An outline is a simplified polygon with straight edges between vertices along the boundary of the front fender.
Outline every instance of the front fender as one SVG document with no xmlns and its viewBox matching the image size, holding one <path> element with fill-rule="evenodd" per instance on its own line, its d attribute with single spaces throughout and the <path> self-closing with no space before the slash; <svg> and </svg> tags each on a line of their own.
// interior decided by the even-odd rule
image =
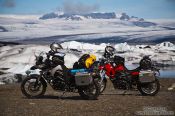
<svg viewBox="0 0 175 116">
<path fill-rule="evenodd" d="M 30 69 L 25 72 L 27 75 L 40 75 L 40 71 L 42 70 L 38 69 L 32 70 Z"/>
<path fill-rule="evenodd" d="M 27 76 L 32 77 L 39 78 L 40 76 L 40 71 L 42 70 L 38 69 L 33 69 L 35 70 L 30 69 L 26 71 Z M 46 88 L 47 86 L 47 82 L 43 79 L 45 78 L 40 78 L 40 80 L 43 84 Z"/>
</svg>

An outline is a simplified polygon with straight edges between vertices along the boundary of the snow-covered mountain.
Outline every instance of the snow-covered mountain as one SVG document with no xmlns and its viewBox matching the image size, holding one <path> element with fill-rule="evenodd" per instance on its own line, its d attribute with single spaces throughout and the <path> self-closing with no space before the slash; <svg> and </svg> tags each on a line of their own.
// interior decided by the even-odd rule
<svg viewBox="0 0 175 116">
<path fill-rule="evenodd" d="M 121 13 L 121 15 L 117 15 L 120 17 L 117 17 L 121 19 L 119 20 L 130 20 L 130 17 L 125 13 Z"/>
<path fill-rule="evenodd" d="M 145 21 L 143 20 L 139 20 L 139 18 L 135 17 L 131 16 L 133 17 L 129 17 L 126 13 L 117 14 L 113 12 L 103 13 L 98 12 L 94 13 L 80 14 L 68 14 L 61 12 L 53 12 L 45 14 L 38 19 L 41 19 L 43 20 L 56 18 L 68 19 L 77 20 L 75 19 L 70 18 L 72 17 L 79 16 L 84 18 L 85 19 L 115 19 L 117 18 L 121 20 L 128 20 L 137 19 L 137 21 Z"/>
<path fill-rule="evenodd" d="M 142 21 L 143 23 L 144 19 L 143 18 L 139 18 L 134 16 L 131 16 L 131 17 L 125 13 L 117 14 L 113 12 L 103 13 L 98 12 L 94 13 L 82 14 L 68 14 L 61 12 L 53 12 L 45 14 L 38 19 L 41 19 L 43 20 L 56 18 L 69 19 L 76 20 L 76 18 L 75 19 L 71 17 L 78 17 L 77 16 L 82 17 L 84 17 L 80 19 L 82 20 L 85 19 L 118 19 L 128 21 Z M 77 20 L 80 20 L 79 17 Z"/>
<path fill-rule="evenodd" d="M 80 14 L 68 14 L 61 12 L 52 12 L 50 13 L 44 14 L 44 15 L 40 17 L 40 19 L 45 20 L 47 19 L 60 18 L 66 19 L 71 17 L 78 16 L 76 15 L 83 17 L 87 19 L 116 19 L 116 18 L 121 20 L 125 20 L 140 21 L 144 21 L 144 19 L 143 18 L 139 18 L 134 16 L 131 16 L 131 17 L 125 13 L 117 14 L 113 12 L 102 13 L 98 12 L 94 13 Z"/>
<path fill-rule="evenodd" d="M 40 19 L 44 20 L 49 19 L 56 19 L 54 18 L 61 19 L 70 20 L 74 20 L 78 21 L 88 19 L 119 19 L 123 21 L 128 21 L 128 22 L 133 24 L 134 25 L 141 27 L 157 26 L 156 25 L 156 23 L 154 23 L 146 21 L 142 18 L 134 17 L 136 16 L 131 16 L 131 17 L 125 13 L 117 14 L 113 12 L 105 13 L 96 13 L 80 14 L 71 14 L 59 13 L 59 14 L 56 12 L 57 13 L 53 12 L 51 13 L 45 14 L 38 19 Z"/>
<path fill-rule="evenodd" d="M 62 13 L 64 14 L 60 14 L 53 12 L 51 13 L 45 14 L 39 18 L 44 20 L 49 19 L 57 18 L 68 19 L 76 20 L 85 19 L 112 19 L 116 18 L 116 14 L 114 12 L 110 13 L 95 13 L 81 14 L 68 14 Z M 76 16 L 82 17 L 84 18 L 77 18 L 79 19 L 75 18 L 71 18 L 74 17 L 78 17 Z"/>
</svg>

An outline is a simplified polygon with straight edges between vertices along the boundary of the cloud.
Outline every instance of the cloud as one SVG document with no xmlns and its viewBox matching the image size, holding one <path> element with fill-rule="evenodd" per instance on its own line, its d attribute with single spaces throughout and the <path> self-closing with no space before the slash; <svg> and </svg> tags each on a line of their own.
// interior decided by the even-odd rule
<svg viewBox="0 0 175 116">
<path fill-rule="evenodd" d="M 91 5 L 87 5 L 80 2 L 74 3 L 75 2 L 71 2 L 67 0 L 65 2 L 64 0 L 63 7 L 64 8 L 62 8 L 65 13 L 72 14 L 83 14 L 93 12 L 98 10 L 99 9 L 99 5 L 97 4 Z"/>
<path fill-rule="evenodd" d="M 11 8 L 16 6 L 15 0 L 3 0 L 2 5 L 4 7 Z"/>
</svg>

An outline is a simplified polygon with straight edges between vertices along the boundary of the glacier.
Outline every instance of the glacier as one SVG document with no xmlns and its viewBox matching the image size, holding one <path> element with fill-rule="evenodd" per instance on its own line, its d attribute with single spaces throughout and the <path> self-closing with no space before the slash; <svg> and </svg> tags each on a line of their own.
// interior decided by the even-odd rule
<svg viewBox="0 0 175 116">
<path fill-rule="evenodd" d="M 157 20 L 147 19 L 147 20 L 139 18 L 132 16 L 127 20 L 121 20 L 120 17 L 127 15 L 126 13 L 115 18 L 106 19 L 100 18 L 95 19 L 91 18 L 81 18 L 84 16 L 78 15 L 74 15 L 76 16 L 71 18 L 80 18 L 84 20 L 66 20 L 62 18 L 52 18 L 45 20 L 38 19 L 42 16 L 40 15 L 0 15 L 0 41 L 12 42 L 25 43 L 48 43 L 55 41 L 59 42 L 70 41 L 74 41 L 91 42 L 95 41 L 100 44 L 100 41 L 108 41 L 108 39 L 110 43 L 119 43 L 123 42 L 134 43 L 159 43 L 165 41 L 175 42 L 175 20 Z"/>
<path fill-rule="evenodd" d="M 146 55 L 150 55 L 151 59 L 159 65 L 166 66 L 171 66 L 169 65 L 175 66 L 175 46 L 173 43 L 169 42 L 164 42 L 159 44 L 153 45 L 129 45 L 128 43 L 112 44 L 105 43 L 97 44 L 86 43 L 74 41 L 68 41 L 70 42 L 65 42 L 61 43 L 64 49 L 60 51 L 66 53 L 65 60 L 65 64 L 68 68 L 72 68 L 75 61 L 76 62 L 83 54 L 87 53 L 90 54 L 94 54 L 97 56 L 97 60 L 99 60 L 102 56 L 104 52 L 105 47 L 108 45 L 112 45 L 116 50 L 115 54 L 124 57 L 126 61 L 126 65 L 134 64 L 138 64 L 141 58 Z M 24 75 L 25 77 L 25 71 L 29 69 L 35 62 L 35 55 L 39 54 L 41 52 L 48 52 L 50 48 L 49 49 L 49 45 L 42 45 L 30 44 L 28 45 L 9 45 L 0 47 L 0 72 L 2 73 L 0 76 L 0 82 L 3 83 L 11 83 L 18 82 L 17 76 L 15 75 Z"/>
</svg>

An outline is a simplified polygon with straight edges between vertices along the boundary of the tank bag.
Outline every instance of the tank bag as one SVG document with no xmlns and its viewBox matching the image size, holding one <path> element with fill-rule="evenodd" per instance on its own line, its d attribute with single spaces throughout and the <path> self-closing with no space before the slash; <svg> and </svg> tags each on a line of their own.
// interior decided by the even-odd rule
<svg viewBox="0 0 175 116">
<path fill-rule="evenodd" d="M 83 54 L 85 55 L 81 56 L 79 60 L 77 61 L 79 62 L 75 62 L 73 66 L 74 69 L 77 69 L 86 68 L 85 61 L 91 56 L 88 54 Z"/>
</svg>

